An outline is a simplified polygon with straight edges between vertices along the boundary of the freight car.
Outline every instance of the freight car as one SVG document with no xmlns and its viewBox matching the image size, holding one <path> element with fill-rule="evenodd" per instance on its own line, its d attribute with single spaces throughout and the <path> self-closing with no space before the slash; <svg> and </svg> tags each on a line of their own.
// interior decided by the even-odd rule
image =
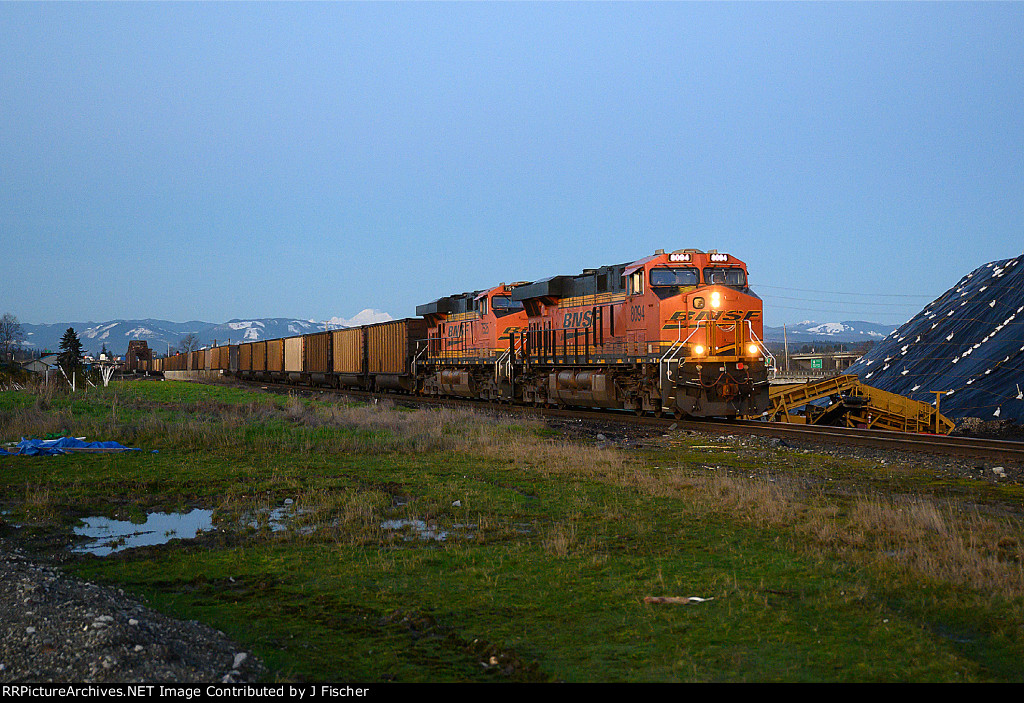
<svg viewBox="0 0 1024 703">
<path fill-rule="evenodd" d="M 204 369 L 248 379 L 546 405 L 613 408 L 681 417 L 760 415 L 768 407 L 768 374 L 771 356 L 763 344 L 762 300 L 749 288 L 745 263 L 727 254 L 688 249 L 667 253 L 662 250 L 640 260 L 527 283 L 519 282 L 443 297 L 416 308 L 417 318 L 230 346 L 161 360 L 165 371 Z"/>
</svg>

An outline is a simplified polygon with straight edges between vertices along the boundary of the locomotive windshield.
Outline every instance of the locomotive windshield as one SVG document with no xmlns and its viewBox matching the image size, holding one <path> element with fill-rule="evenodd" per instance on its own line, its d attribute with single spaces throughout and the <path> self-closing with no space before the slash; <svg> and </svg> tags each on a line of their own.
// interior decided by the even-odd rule
<svg viewBox="0 0 1024 703">
<path fill-rule="evenodd" d="M 699 283 L 699 271 L 695 268 L 667 268 L 657 267 L 650 270 L 650 286 L 655 287 L 678 286 L 697 286 Z"/>
<path fill-rule="evenodd" d="M 744 270 L 740 268 L 710 268 L 704 268 L 704 280 L 706 285 L 722 285 L 742 288 L 747 285 L 746 275 Z"/>
<path fill-rule="evenodd" d="M 510 296 L 495 296 L 491 298 L 493 310 L 497 311 L 510 311 L 523 310 L 524 308 L 522 301 L 513 301 Z"/>
</svg>

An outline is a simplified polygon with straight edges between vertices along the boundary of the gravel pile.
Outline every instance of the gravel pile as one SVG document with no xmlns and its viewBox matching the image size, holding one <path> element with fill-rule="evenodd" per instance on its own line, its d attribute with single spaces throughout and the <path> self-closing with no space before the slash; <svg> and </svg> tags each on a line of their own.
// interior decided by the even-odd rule
<svg viewBox="0 0 1024 703">
<path fill-rule="evenodd" d="M 239 649 L 224 634 L 195 621 L 179 621 L 152 611 L 122 591 L 78 580 L 54 568 L 31 561 L 14 544 L 0 538 L 0 683 L 151 683 L 155 682 L 244 683 L 256 681 L 265 669 L 252 655 Z"/>
</svg>

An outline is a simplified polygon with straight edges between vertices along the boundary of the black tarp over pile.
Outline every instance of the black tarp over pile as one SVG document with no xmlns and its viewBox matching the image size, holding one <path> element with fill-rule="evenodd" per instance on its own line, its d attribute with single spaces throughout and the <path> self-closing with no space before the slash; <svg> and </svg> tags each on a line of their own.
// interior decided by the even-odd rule
<svg viewBox="0 0 1024 703">
<path fill-rule="evenodd" d="M 986 264 L 966 276 L 955 286 L 890 335 L 849 369 L 849 373 L 857 374 L 862 382 L 877 388 L 934 404 L 935 396 L 931 391 L 950 391 L 941 398 L 940 412 L 952 418 L 978 417 L 987 420 L 1012 420 L 1024 425 L 1024 269 L 1022 257 Z"/>
</svg>

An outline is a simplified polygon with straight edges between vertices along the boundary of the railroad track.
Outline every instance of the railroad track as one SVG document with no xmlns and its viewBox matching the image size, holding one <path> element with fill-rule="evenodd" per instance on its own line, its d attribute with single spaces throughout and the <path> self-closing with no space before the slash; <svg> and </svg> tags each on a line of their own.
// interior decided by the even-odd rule
<svg viewBox="0 0 1024 703">
<path fill-rule="evenodd" d="M 741 434 L 797 440 L 820 444 L 833 444 L 925 453 L 962 458 L 980 459 L 993 462 L 1013 462 L 1024 465 L 1024 442 L 864 429 L 746 420 L 719 421 L 705 420 L 679 420 L 637 415 L 623 411 L 545 408 L 503 404 L 499 405 L 472 400 L 391 394 L 378 394 L 366 391 L 328 389 L 274 383 L 259 383 L 259 387 L 287 391 L 314 391 L 358 398 L 386 398 L 397 403 L 412 405 L 429 405 L 494 410 L 531 416 L 567 419 L 580 419 L 665 429 L 679 429 L 722 434 Z"/>
</svg>

